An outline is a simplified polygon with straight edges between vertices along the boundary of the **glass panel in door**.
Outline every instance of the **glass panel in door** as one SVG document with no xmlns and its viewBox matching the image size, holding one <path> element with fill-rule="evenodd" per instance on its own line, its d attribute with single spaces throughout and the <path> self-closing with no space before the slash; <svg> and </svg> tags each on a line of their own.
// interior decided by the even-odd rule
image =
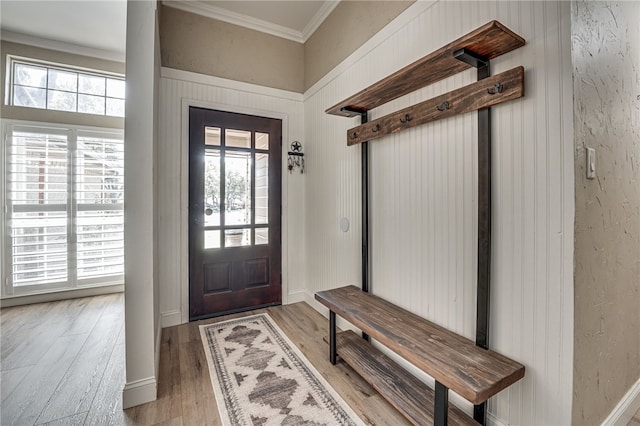
<svg viewBox="0 0 640 426">
<path fill-rule="evenodd" d="M 251 192 L 252 174 L 252 154 L 249 152 L 239 152 L 227 150 L 224 161 L 225 169 L 225 182 L 224 186 L 225 208 L 225 226 L 251 224 L 252 202 Z"/>
</svg>

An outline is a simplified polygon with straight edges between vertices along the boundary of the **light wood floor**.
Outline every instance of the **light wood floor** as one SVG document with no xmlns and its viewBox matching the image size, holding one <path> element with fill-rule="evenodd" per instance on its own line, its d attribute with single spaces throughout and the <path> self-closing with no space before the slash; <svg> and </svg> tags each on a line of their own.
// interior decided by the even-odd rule
<svg viewBox="0 0 640 426">
<path fill-rule="evenodd" d="M 1 309 L 1 370 L 0 385 L 2 425 L 208 425 L 220 424 L 205 356 L 198 329 L 198 325 L 251 314 L 247 313 L 163 329 L 157 401 L 122 411 L 122 389 L 124 385 L 124 350 L 123 295 L 117 294 L 19 307 Z M 327 320 L 308 305 L 301 303 L 254 312 L 268 312 L 289 337 L 358 414 L 369 424 L 406 424 L 405 420 L 350 368 L 343 364 L 332 366 L 327 360 L 327 346 L 321 339 L 327 332 Z"/>
<path fill-rule="evenodd" d="M 163 330 L 157 401 L 122 411 L 122 389 L 124 385 L 124 334 L 122 294 L 110 295 L 2 309 L 0 313 L 0 424 L 5 425 L 185 425 L 216 425 L 220 423 L 198 327 L 201 324 L 224 320 L 230 317 L 187 324 Z M 326 359 L 327 349 L 321 338 L 327 334 L 327 320 L 305 303 L 300 303 L 266 310 L 290 338 L 357 413 L 369 424 L 403 425 L 406 421 L 351 369 L 342 363 L 332 366 Z M 640 426 L 640 410 L 628 425 Z"/>
</svg>

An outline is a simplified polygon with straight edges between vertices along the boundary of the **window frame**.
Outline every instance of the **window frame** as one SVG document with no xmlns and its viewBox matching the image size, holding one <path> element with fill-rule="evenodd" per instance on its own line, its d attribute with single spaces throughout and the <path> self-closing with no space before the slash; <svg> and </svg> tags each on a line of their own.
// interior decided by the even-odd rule
<svg viewBox="0 0 640 426">
<path fill-rule="evenodd" d="M 7 76 L 5 84 L 5 105 L 20 108 L 31 108 L 46 111 L 52 111 L 76 114 L 87 114 L 102 117 L 124 118 L 124 116 L 107 114 L 107 101 L 110 99 L 122 100 L 124 106 L 125 101 L 125 95 L 121 98 L 112 96 L 107 96 L 107 85 L 108 79 L 117 80 L 121 81 L 125 84 L 125 75 L 113 72 L 102 71 L 93 69 L 80 67 L 8 54 L 6 57 Z M 47 78 L 45 87 L 39 88 L 45 90 L 45 108 L 31 106 L 17 105 L 14 104 L 14 95 L 16 85 L 22 87 L 36 87 L 16 83 L 15 78 L 15 64 L 19 64 L 47 69 Z M 76 88 L 75 92 L 49 88 L 48 80 L 49 70 L 54 70 L 76 74 Z M 74 93 L 76 98 L 74 111 L 70 111 L 57 109 L 52 109 L 48 108 L 49 91 L 63 92 L 68 93 Z M 85 75 L 95 77 L 105 78 L 105 95 L 96 95 L 79 91 L 79 83 L 80 75 Z M 104 113 L 100 114 L 85 112 L 79 110 L 79 99 L 80 95 L 97 96 L 104 99 Z"/>
<path fill-rule="evenodd" d="M 0 211 L 0 262 L 2 269 L 0 291 L 0 298 L 48 293 L 59 291 L 111 286 L 124 284 L 124 272 L 119 275 L 113 275 L 110 279 L 98 278 L 77 279 L 77 266 L 68 258 L 67 269 L 68 273 L 66 281 L 38 284 L 13 286 L 12 244 L 9 220 L 11 219 L 10 204 L 8 198 L 8 168 L 10 140 L 11 135 L 16 131 L 39 131 L 67 136 L 69 153 L 67 157 L 70 161 L 67 166 L 68 185 L 69 189 L 67 204 L 67 235 L 76 235 L 76 217 L 78 209 L 74 202 L 77 190 L 73 177 L 75 173 L 77 150 L 77 138 L 87 135 L 110 138 L 116 137 L 122 139 L 124 145 L 124 129 L 76 125 L 5 119 L 0 119 L 0 127 L 3 144 L 0 153 L 0 161 L 2 165 L 0 180 L 0 196 L 2 200 L 2 207 Z M 75 238 L 67 241 L 67 257 L 73 249 L 76 253 L 78 244 Z M 124 211 L 124 198 L 121 205 Z"/>
</svg>

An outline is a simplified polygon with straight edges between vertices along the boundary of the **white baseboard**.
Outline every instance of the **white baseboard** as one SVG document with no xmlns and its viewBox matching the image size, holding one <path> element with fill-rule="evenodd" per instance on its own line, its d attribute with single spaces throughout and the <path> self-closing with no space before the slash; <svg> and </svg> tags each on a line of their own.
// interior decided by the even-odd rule
<svg viewBox="0 0 640 426">
<path fill-rule="evenodd" d="M 59 290 L 45 293 L 17 296 L 4 297 L 0 301 L 0 308 L 4 308 L 9 307 L 40 303 L 50 302 L 69 299 L 87 297 L 116 293 L 122 293 L 124 290 L 124 284 L 117 284 L 115 285 L 110 285 L 84 288 Z"/>
<path fill-rule="evenodd" d="M 487 424 L 490 426 L 507 426 L 506 424 L 489 412 L 487 412 Z"/>
<path fill-rule="evenodd" d="M 624 426 L 628 425 L 634 415 L 640 408 L 640 378 L 635 383 L 624 396 L 602 424 L 604 426 Z"/>
<path fill-rule="evenodd" d="M 125 409 L 147 403 L 156 400 L 157 396 L 157 382 L 154 376 L 147 378 L 126 383 L 123 390 L 123 408 Z"/>
<path fill-rule="evenodd" d="M 155 366 L 155 377 L 158 378 L 159 376 L 159 371 L 160 355 L 162 335 L 162 328 L 163 330 L 162 321 L 162 314 L 160 314 L 158 319 L 157 326 L 155 341 L 155 356 L 154 360 Z"/>
<path fill-rule="evenodd" d="M 301 302 L 306 302 L 309 297 L 309 296 L 305 290 L 300 290 L 294 292 L 288 293 L 287 298 L 287 303 L 285 304 L 291 304 Z"/>
<path fill-rule="evenodd" d="M 164 328 L 175 326 L 183 323 L 182 318 L 182 314 L 180 310 L 174 310 L 161 313 L 161 327 Z"/>
</svg>

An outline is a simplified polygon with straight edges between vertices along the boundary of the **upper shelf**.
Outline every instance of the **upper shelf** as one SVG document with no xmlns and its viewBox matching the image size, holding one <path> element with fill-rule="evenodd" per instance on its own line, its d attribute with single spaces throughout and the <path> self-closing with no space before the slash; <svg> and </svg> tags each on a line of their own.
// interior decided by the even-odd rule
<svg viewBox="0 0 640 426">
<path fill-rule="evenodd" d="M 453 57 L 455 52 L 463 48 L 485 59 L 489 60 L 525 45 L 525 40 L 497 21 L 492 21 L 405 67 L 326 110 L 326 113 L 342 116 L 353 117 L 407 94 L 465 70 L 472 66 Z"/>
</svg>

